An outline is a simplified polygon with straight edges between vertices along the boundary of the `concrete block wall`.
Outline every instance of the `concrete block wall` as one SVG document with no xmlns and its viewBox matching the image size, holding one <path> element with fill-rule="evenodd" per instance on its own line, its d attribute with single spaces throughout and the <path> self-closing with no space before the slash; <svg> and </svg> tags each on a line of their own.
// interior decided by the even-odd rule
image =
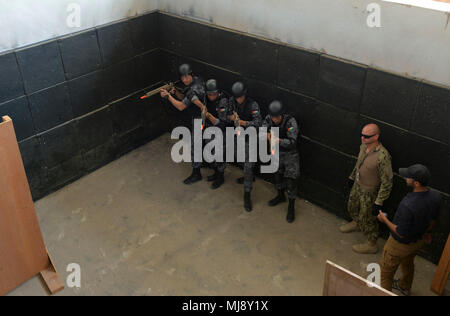
<svg viewBox="0 0 450 316">
<path fill-rule="evenodd" d="M 444 203 L 439 224 L 434 233 L 434 242 L 424 250 L 423 255 L 434 262 L 438 261 L 450 229 L 450 145 L 450 88 L 398 75 L 353 62 L 335 58 L 323 53 L 307 50 L 229 30 L 168 14 L 160 13 L 159 28 L 171 35 L 161 37 L 160 46 L 166 69 L 163 73 L 164 80 L 175 79 L 177 75 L 177 66 L 183 62 L 190 62 L 196 72 L 206 79 L 217 78 L 224 89 L 230 90 L 233 81 L 242 80 L 248 84 L 250 95 L 259 102 L 264 114 L 270 101 L 278 97 L 287 104 L 289 112 L 295 115 L 300 125 L 302 136 L 299 143 L 301 154 L 301 169 L 300 190 L 306 198 L 324 207 L 341 217 L 346 218 L 347 179 L 355 164 L 360 144 L 360 132 L 365 123 L 374 122 L 382 127 L 382 142 L 392 153 L 394 170 L 418 162 L 427 165 L 433 174 L 432 187 L 442 192 Z M 386 206 L 386 211 L 393 217 L 398 204 L 408 191 L 402 179 L 396 175 L 393 193 Z"/>
<path fill-rule="evenodd" d="M 151 13 L 98 27 L 0 55 L 0 115 L 9 115 L 13 120 L 34 200 L 40 198 L 122 155 L 141 144 L 167 132 L 167 127 L 159 116 L 164 115 L 159 97 L 144 102 L 139 99 L 145 89 L 150 89 L 159 84 L 161 76 L 160 67 L 160 51 L 158 45 L 158 12 Z"/>
</svg>

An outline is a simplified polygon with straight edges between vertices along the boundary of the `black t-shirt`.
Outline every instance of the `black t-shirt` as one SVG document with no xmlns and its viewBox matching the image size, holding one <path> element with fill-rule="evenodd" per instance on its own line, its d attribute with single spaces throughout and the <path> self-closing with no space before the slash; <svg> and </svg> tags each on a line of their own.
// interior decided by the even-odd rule
<svg viewBox="0 0 450 316">
<path fill-rule="evenodd" d="M 441 205 L 441 194 L 435 190 L 431 189 L 429 191 L 423 192 L 413 192 L 408 194 L 401 202 L 398 208 L 393 222 L 397 227 L 397 233 L 404 237 L 402 239 L 394 233 L 390 233 L 394 239 L 402 243 L 407 244 L 416 242 L 421 239 L 422 239 L 428 228 L 431 220 L 437 220 L 439 216 Z"/>
</svg>

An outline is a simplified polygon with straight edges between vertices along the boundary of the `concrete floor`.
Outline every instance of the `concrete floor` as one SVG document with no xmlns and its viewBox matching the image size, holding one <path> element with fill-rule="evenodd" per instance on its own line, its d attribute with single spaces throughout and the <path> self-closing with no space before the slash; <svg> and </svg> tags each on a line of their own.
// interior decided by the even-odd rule
<svg viewBox="0 0 450 316">
<path fill-rule="evenodd" d="M 65 272 L 68 264 L 77 263 L 81 266 L 82 288 L 68 288 L 56 295 L 322 295 L 325 260 L 330 260 L 364 277 L 368 275 L 366 265 L 379 261 L 379 255 L 358 255 L 352 252 L 351 245 L 365 240 L 360 233 L 345 235 L 338 232 L 338 228 L 344 221 L 303 199 L 297 202 L 297 220 L 293 225 L 285 222 L 286 205 L 271 209 L 265 204 L 275 193 L 273 185 L 257 179 L 253 196 L 254 212 L 246 213 L 243 208 L 243 188 L 234 182 L 243 172 L 235 167 L 228 167 L 226 174 L 226 183 L 220 190 L 212 191 L 206 181 L 187 187 L 181 182 L 190 172 L 189 164 L 174 164 L 170 157 L 171 141 L 169 135 L 165 135 L 36 203 L 36 208 L 45 240 L 62 278 L 66 279 L 70 272 Z M 417 271 L 413 291 L 413 295 L 432 295 L 429 289 L 436 266 L 421 258 L 417 258 Z M 15 290 L 9 295 L 47 295 L 40 280 L 37 276 Z M 379 240 L 379 247 L 383 246 L 384 240 Z M 205 170 L 203 175 L 209 175 L 211 171 Z"/>
</svg>

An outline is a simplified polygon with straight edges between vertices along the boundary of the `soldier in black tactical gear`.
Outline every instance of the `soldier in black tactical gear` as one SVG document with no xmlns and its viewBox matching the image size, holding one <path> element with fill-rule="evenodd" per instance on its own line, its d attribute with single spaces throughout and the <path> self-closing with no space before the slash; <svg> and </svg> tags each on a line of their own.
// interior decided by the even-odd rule
<svg viewBox="0 0 450 316">
<path fill-rule="evenodd" d="M 247 89 L 243 82 L 236 82 L 232 87 L 232 96 L 229 100 L 228 107 L 228 120 L 236 127 L 240 126 L 245 129 L 252 127 L 258 129 L 261 125 L 262 120 L 260 110 L 258 103 L 251 98 L 247 96 Z M 253 187 L 255 162 L 250 162 L 250 149 L 249 142 L 245 141 L 245 148 L 244 177 L 244 207 L 246 211 L 251 212 L 252 210 L 251 192 Z M 242 178 L 238 179 L 238 183 L 242 182 Z"/>
<path fill-rule="evenodd" d="M 227 106 L 229 97 L 227 93 L 219 89 L 217 81 L 215 79 L 211 79 L 206 82 L 207 102 L 206 100 L 207 111 L 206 115 L 207 121 L 207 127 L 215 126 L 221 129 L 223 134 L 223 150 L 225 154 L 226 132 L 226 127 L 233 126 L 228 122 L 227 115 Z M 220 187 L 224 182 L 224 172 L 226 168 L 226 162 L 224 158 L 222 162 L 215 161 L 214 166 L 215 173 L 208 177 L 206 181 L 213 182 L 211 188 L 216 189 Z"/>
<path fill-rule="evenodd" d="M 299 133 L 298 125 L 295 118 L 290 115 L 285 113 L 282 102 L 278 101 L 273 101 L 269 106 L 269 113 L 263 122 L 263 127 L 267 127 L 269 132 L 267 135 L 269 141 L 271 141 L 270 129 L 273 127 L 279 127 L 279 138 L 275 140 L 279 143 L 279 168 L 275 175 L 275 184 L 279 194 L 267 204 L 272 207 L 277 205 L 286 201 L 285 192 L 286 188 L 289 201 L 287 220 L 291 224 L 295 219 L 295 201 L 297 194 L 297 186 L 296 182 L 299 175 L 299 156 L 297 146 L 297 140 Z"/>
<path fill-rule="evenodd" d="M 200 119 L 206 102 L 206 94 L 203 80 L 199 77 L 194 75 L 191 66 L 188 64 L 182 64 L 179 68 L 180 77 L 184 87 L 182 91 L 180 92 L 175 89 L 169 91 L 162 89 L 161 92 L 161 97 L 165 98 L 176 108 L 180 111 L 188 110 L 192 122 L 191 133 L 192 138 L 191 141 L 191 154 L 193 170 L 192 174 L 183 182 L 188 185 L 189 185 L 202 180 L 201 170 L 202 162 L 194 162 L 194 119 Z"/>
</svg>

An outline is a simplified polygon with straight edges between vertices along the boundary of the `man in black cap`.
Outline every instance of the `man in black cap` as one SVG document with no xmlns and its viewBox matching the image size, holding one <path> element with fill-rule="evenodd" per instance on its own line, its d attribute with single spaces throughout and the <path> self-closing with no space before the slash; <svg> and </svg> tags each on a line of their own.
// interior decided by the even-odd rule
<svg viewBox="0 0 450 316">
<path fill-rule="evenodd" d="M 390 221 L 385 214 L 380 211 L 378 218 L 379 221 L 386 224 L 392 233 L 385 246 L 380 263 L 381 269 L 381 286 L 390 291 L 394 288 L 400 291 L 405 295 L 410 295 L 414 276 L 414 258 L 426 243 L 431 243 L 431 232 L 439 216 L 441 205 L 441 197 L 440 193 L 427 187 L 431 177 L 428 168 L 422 165 L 417 164 L 407 168 L 401 168 L 398 173 L 405 179 L 407 186 L 412 188 L 413 192 L 409 193 L 401 202 L 398 208 L 393 222 Z M 395 273 L 400 265 L 404 276 L 399 280 L 394 280 Z"/>
<path fill-rule="evenodd" d="M 285 113 L 283 105 L 281 101 L 275 100 L 268 107 L 269 113 L 263 122 L 262 126 L 267 127 L 269 132 L 267 136 L 270 143 L 272 137 L 270 131 L 272 127 L 279 127 L 279 138 L 275 140 L 279 145 L 279 168 L 275 175 L 275 184 L 279 194 L 267 204 L 272 207 L 277 205 L 286 201 L 285 192 L 285 188 L 287 191 L 289 202 L 287 217 L 287 222 L 292 223 L 295 219 L 295 200 L 297 196 L 297 185 L 296 181 L 299 176 L 299 156 L 297 146 L 297 140 L 299 133 L 298 125 L 296 119 L 292 116 Z"/>
<path fill-rule="evenodd" d="M 235 82 L 232 87 L 232 96 L 229 100 L 227 113 L 233 113 L 228 117 L 229 122 L 233 123 L 235 127 L 242 127 L 244 130 L 251 127 L 257 129 L 261 126 L 262 119 L 258 103 L 251 98 L 247 96 L 247 87 L 241 82 Z M 249 142 L 245 140 L 245 152 L 244 173 L 244 177 L 237 180 L 239 184 L 244 184 L 244 207 L 247 212 L 251 212 L 252 210 L 251 192 L 253 187 L 255 162 L 250 162 L 250 153 Z"/>
<path fill-rule="evenodd" d="M 160 95 L 165 98 L 176 108 L 180 111 L 188 109 L 192 124 L 191 129 L 191 133 L 192 137 L 191 142 L 191 155 L 193 171 L 191 175 L 183 182 L 187 185 L 189 185 L 202 180 L 201 170 L 202 162 L 194 161 L 194 119 L 201 119 L 203 108 L 204 110 L 206 95 L 205 88 L 203 80 L 199 77 L 194 75 L 191 66 L 188 64 L 182 64 L 179 69 L 181 80 L 184 85 L 184 90 L 180 93 L 175 90 L 169 91 L 162 89 Z"/>
<path fill-rule="evenodd" d="M 226 140 L 226 127 L 233 126 L 228 122 L 227 115 L 227 107 L 229 95 L 224 91 L 218 88 L 217 80 L 211 79 L 206 82 L 207 102 L 207 114 L 206 112 L 207 123 L 206 127 L 214 126 L 221 129 L 223 137 L 223 151 L 225 154 L 226 146 L 225 148 Z M 215 173 L 207 178 L 207 182 L 212 182 L 211 189 L 218 189 L 224 182 L 224 172 L 226 168 L 226 163 L 225 159 L 221 162 L 215 161 L 214 164 Z"/>
</svg>

